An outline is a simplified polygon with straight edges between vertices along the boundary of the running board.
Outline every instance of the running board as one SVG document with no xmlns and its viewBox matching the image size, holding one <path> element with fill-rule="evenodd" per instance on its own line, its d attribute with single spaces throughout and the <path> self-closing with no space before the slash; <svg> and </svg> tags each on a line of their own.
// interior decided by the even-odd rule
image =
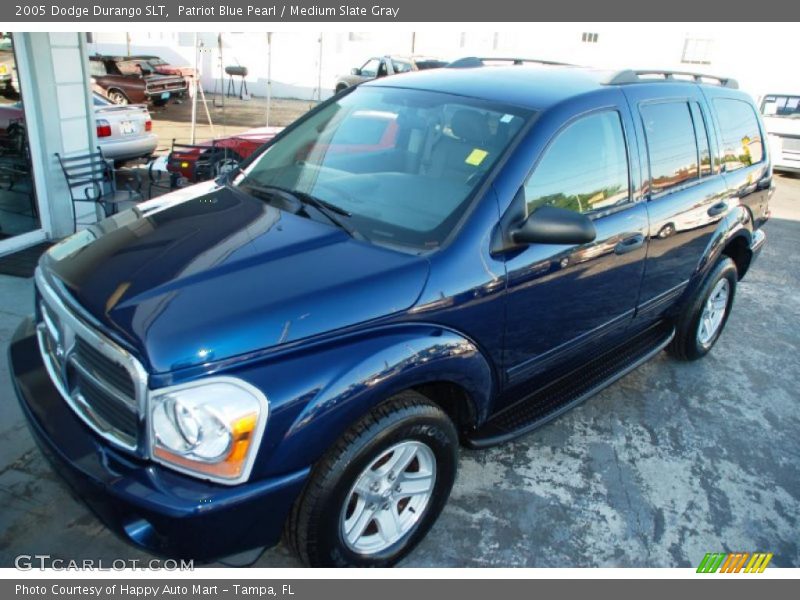
<svg viewBox="0 0 800 600">
<path fill-rule="evenodd" d="M 465 442 L 468 447 L 478 449 L 500 444 L 530 432 L 554 419 L 587 399 L 630 372 L 657 354 L 669 344 L 675 333 L 674 328 L 664 323 L 659 323 L 568 372 L 493 416 L 480 428 L 468 434 Z"/>
</svg>

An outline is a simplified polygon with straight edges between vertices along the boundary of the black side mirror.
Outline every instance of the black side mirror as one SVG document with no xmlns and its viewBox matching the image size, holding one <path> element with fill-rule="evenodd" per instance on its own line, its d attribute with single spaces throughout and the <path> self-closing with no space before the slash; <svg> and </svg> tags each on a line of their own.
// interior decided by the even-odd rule
<svg viewBox="0 0 800 600">
<path fill-rule="evenodd" d="M 352 68 L 351 71 L 351 75 L 360 76 L 361 74 L 361 69 L 359 68 Z"/>
<path fill-rule="evenodd" d="M 580 244 L 594 241 L 597 234 L 593 222 L 585 215 L 571 210 L 549 206 L 542 206 L 529 215 L 523 222 L 509 231 L 509 237 L 513 243 L 522 245 L 535 243 L 550 244 Z"/>
</svg>

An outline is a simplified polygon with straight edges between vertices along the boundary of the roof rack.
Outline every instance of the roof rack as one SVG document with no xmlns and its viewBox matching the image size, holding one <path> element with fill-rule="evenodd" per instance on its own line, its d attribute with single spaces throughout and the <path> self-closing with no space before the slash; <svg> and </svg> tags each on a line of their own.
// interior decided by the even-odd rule
<svg viewBox="0 0 800 600">
<path fill-rule="evenodd" d="M 537 59 L 519 58 L 487 57 L 475 57 L 471 56 L 461 58 L 451 62 L 446 66 L 449 68 L 474 68 L 488 65 L 485 63 L 501 62 L 510 63 L 513 65 L 522 65 L 526 63 L 530 63 L 557 66 L 576 66 L 568 63 L 546 60 Z"/>
<path fill-rule="evenodd" d="M 734 79 L 693 72 L 655 69 L 635 70 L 628 69 L 616 72 L 608 79 L 604 83 L 610 85 L 631 84 L 635 83 L 664 81 L 665 82 L 677 82 L 689 80 L 696 83 L 708 83 L 715 80 L 720 86 L 734 89 L 738 89 L 738 82 Z"/>
</svg>

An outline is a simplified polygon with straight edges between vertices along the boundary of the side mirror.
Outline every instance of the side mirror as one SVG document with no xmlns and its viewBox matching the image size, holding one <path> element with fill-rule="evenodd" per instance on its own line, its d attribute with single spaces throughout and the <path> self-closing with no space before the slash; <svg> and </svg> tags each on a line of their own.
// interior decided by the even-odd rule
<svg viewBox="0 0 800 600">
<path fill-rule="evenodd" d="M 361 74 L 361 69 L 359 68 L 352 68 L 350 72 L 351 72 L 351 75 L 360 76 Z"/>
<path fill-rule="evenodd" d="M 597 234 L 594 224 L 586 215 L 566 209 L 549 206 L 542 206 L 529 215 L 525 221 L 510 230 L 509 237 L 513 243 L 523 245 L 535 243 L 550 244 L 580 244 L 594 241 Z"/>
</svg>

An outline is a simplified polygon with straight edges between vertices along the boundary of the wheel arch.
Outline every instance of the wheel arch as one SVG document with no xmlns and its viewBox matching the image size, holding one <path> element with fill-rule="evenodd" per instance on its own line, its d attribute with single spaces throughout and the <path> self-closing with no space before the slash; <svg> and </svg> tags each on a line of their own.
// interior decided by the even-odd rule
<svg viewBox="0 0 800 600">
<path fill-rule="evenodd" d="M 413 326 L 409 329 L 389 330 L 335 348 L 316 357 L 304 357 L 302 362 L 307 372 L 309 363 L 313 365 L 318 382 L 313 390 L 301 395 L 297 390 L 285 397 L 270 398 L 270 403 L 293 414 L 271 430 L 271 423 L 267 423 L 268 444 L 262 446 L 255 470 L 267 474 L 276 469 L 304 468 L 315 462 L 355 423 L 375 407 L 406 390 L 413 390 L 423 395 L 439 407 L 462 429 L 479 424 L 487 418 L 496 387 L 493 369 L 477 345 L 456 332 L 432 326 Z"/>
<path fill-rule="evenodd" d="M 723 255 L 731 258 L 736 263 L 738 280 L 742 279 L 749 268 L 752 258 L 750 247 L 752 240 L 753 218 L 749 208 L 743 205 L 739 205 L 729 212 L 719 224 L 709 243 L 706 248 L 695 272 L 693 283 L 696 285 Z"/>
</svg>

